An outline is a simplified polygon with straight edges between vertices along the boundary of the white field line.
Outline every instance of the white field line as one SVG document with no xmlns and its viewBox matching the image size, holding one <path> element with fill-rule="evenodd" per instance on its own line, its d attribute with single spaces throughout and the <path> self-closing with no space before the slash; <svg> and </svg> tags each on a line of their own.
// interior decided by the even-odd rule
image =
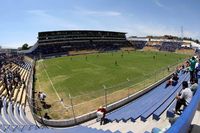
<svg viewBox="0 0 200 133">
<path fill-rule="evenodd" d="M 52 86 L 52 87 L 58 98 L 63 107 L 67 109 L 68 108 L 64 105 L 63 101 L 59 95 L 54 85 L 53 84 L 53 83 L 49 76 L 48 72 L 47 72 L 45 67 L 43 63 L 44 62 L 42 62 L 44 70 Z"/>
<path fill-rule="evenodd" d="M 62 67 L 60 67 L 57 63 L 56 66 L 60 69 L 62 69 Z"/>
</svg>

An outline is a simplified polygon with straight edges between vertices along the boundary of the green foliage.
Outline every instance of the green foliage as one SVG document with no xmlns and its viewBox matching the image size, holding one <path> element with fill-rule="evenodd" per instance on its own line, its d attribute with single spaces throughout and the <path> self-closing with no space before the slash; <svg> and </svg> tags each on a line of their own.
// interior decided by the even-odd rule
<svg viewBox="0 0 200 133">
<path fill-rule="evenodd" d="M 30 48 L 29 47 L 27 43 L 26 43 L 22 45 L 22 50 L 26 50 Z"/>
</svg>

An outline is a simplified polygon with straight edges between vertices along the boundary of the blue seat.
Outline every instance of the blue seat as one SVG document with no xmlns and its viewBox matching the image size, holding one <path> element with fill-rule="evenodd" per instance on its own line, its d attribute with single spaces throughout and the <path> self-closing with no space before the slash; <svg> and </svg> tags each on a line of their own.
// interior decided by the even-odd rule
<svg viewBox="0 0 200 133">
<path fill-rule="evenodd" d="M 111 120 L 112 121 L 116 120 L 119 121 L 121 120 L 126 121 L 130 119 L 133 121 L 134 121 L 147 111 L 154 105 L 158 102 L 167 94 L 172 90 L 169 89 L 173 87 L 171 86 L 166 89 L 165 87 L 166 83 L 164 81 L 163 83 L 156 87 L 151 91 L 142 96 L 125 106 L 124 106 L 117 110 L 107 115 L 107 118 Z M 179 81 L 182 81 L 184 79 L 185 75 L 180 75 L 180 77 Z"/>
<path fill-rule="evenodd" d="M 159 120 L 161 114 L 166 110 L 169 105 L 170 107 L 170 104 L 174 101 L 175 97 L 177 94 L 178 93 L 180 92 L 182 88 L 181 84 L 183 83 L 181 82 L 179 82 L 177 86 L 178 87 L 176 91 L 173 93 L 172 94 L 158 109 L 153 113 L 153 119 Z M 189 78 L 189 75 L 187 75 L 185 79 L 186 80 L 190 79 Z"/>
<path fill-rule="evenodd" d="M 113 133 L 122 133 L 118 130 Z"/>
<path fill-rule="evenodd" d="M 21 123 L 24 125 L 25 125 L 29 124 L 24 121 L 26 120 L 23 120 L 19 113 L 18 103 L 14 104 L 14 114 L 15 116 L 20 122 Z"/>
<path fill-rule="evenodd" d="M 126 105 L 115 111 L 109 114 L 108 114 L 107 118 L 113 121 L 114 120 L 128 120 L 130 118 L 131 114 L 138 110 L 139 108 L 139 106 L 140 108 L 142 103 L 144 107 L 148 102 L 150 100 L 152 100 L 152 96 L 156 94 L 154 93 L 159 93 L 163 91 L 159 89 L 162 87 L 157 86 L 156 88 L 144 95 L 138 98 L 132 102 L 127 105 Z M 161 84 L 164 86 L 165 84 L 166 83 Z"/>
<path fill-rule="evenodd" d="M 134 113 L 135 115 L 134 117 L 134 114 L 132 118 L 136 120 L 139 117 L 141 117 L 141 120 L 145 121 L 152 113 L 152 111 L 153 111 L 158 107 L 160 106 L 161 101 L 165 101 L 163 99 L 163 97 L 166 97 L 166 95 L 169 95 L 171 91 L 175 90 L 171 88 L 173 88 L 173 86 L 171 86 L 168 88 L 166 90 L 163 85 L 159 86 L 161 91 L 162 92 L 155 93 L 153 96 L 146 99 L 147 101 L 147 103 L 144 107 L 140 108 L 142 107 L 137 107 L 141 109 L 138 109 L 138 112 Z M 184 78 L 183 74 L 180 78 L 182 81 Z M 143 102 L 142 100 L 141 102 Z"/>
<path fill-rule="evenodd" d="M 157 99 L 156 98 L 155 102 L 151 103 L 146 111 L 141 112 L 141 116 L 140 116 L 142 121 L 146 121 L 147 118 L 158 108 L 177 90 L 178 87 L 185 78 L 185 77 L 183 74 L 180 78 L 179 84 L 174 87 L 175 86 L 170 86 L 170 87 L 164 90 L 163 90 L 162 94 L 156 94 L 154 97 L 155 97 L 157 96 L 156 95 L 160 95 L 162 97 L 157 97 Z"/>
<path fill-rule="evenodd" d="M 169 117 L 174 117 L 175 116 L 173 110 L 175 108 L 176 104 L 176 100 L 175 99 L 167 111 L 166 116 Z"/>
</svg>

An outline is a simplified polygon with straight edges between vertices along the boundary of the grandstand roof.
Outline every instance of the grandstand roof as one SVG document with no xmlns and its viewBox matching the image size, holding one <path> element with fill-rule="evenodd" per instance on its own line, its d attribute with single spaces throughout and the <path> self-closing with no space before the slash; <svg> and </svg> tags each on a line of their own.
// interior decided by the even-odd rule
<svg viewBox="0 0 200 133">
<path fill-rule="evenodd" d="M 54 32 L 106 32 L 117 33 L 126 34 L 128 33 L 124 32 L 111 31 L 97 30 L 60 30 L 58 31 L 47 31 L 37 32 L 40 33 L 44 33 L 49 32 L 47 33 Z"/>
</svg>

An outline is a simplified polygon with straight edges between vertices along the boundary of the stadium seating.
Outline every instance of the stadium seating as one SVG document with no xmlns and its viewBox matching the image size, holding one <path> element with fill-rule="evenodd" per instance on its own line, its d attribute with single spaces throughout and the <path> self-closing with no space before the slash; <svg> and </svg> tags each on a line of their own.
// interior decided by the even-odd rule
<svg viewBox="0 0 200 133">
<path fill-rule="evenodd" d="M 145 46 L 147 42 L 148 41 L 144 41 L 134 40 L 135 41 L 130 41 L 130 42 L 134 48 L 139 49 L 143 49 Z"/>
<path fill-rule="evenodd" d="M 181 83 L 180 81 L 178 86 L 177 84 L 177 90 L 173 93 L 172 94 L 158 109 L 153 113 L 153 119 L 159 120 L 160 115 L 164 112 L 169 105 L 173 102 L 173 100 L 175 101 L 177 101 L 173 99 L 175 99 L 175 96 L 178 95 L 176 94 L 180 92 L 182 88 Z M 185 80 L 187 80 L 185 81 L 189 80 L 189 76 L 187 76 Z M 173 107 L 172 111 L 174 109 Z"/>
<path fill-rule="evenodd" d="M 196 92 L 191 101 L 189 105 L 185 108 L 183 112 L 173 125 L 165 132 L 167 133 L 188 133 L 190 129 L 191 123 L 193 119 L 193 118 L 198 106 L 199 106 L 200 100 L 200 86 L 198 86 L 197 92 Z M 167 116 L 172 117 L 174 117 L 174 115 L 172 115 L 171 109 L 175 107 L 175 103 L 177 102 L 173 102 L 173 104 L 171 106 L 168 111 L 170 111 L 170 112 L 167 113 Z"/>
<path fill-rule="evenodd" d="M 174 95 L 178 94 L 176 93 L 179 87 L 180 88 L 181 88 L 181 84 L 182 82 L 180 82 L 181 81 L 183 80 L 181 79 L 179 82 L 176 86 L 175 87 L 171 86 L 168 88 L 166 88 L 170 90 L 164 95 L 163 96 L 160 100 L 159 98 L 159 102 L 155 103 L 157 104 L 151 105 L 153 106 L 146 111 L 146 112 L 141 115 L 141 119 L 142 121 L 146 121 L 147 118 L 154 112 L 159 108 L 161 107 L 159 106 L 165 105 L 167 105 L 163 107 L 165 108 L 169 105 L 171 104 L 169 103 L 170 104 L 165 104 L 167 100 L 172 101 L 174 101 L 172 100 L 176 97 Z M 157 116 L 157 115 L 153 115 L 155 119 L 155 116 Z M 184 80 L 185 80 L 185 76 L 183 79 Z"/>
<path fill-rule="evenodd" d="M 164 82 L 160 85 L 155 88 L 155 89 L 148 93 L 135 100 L 129 104 L 121 108 L 116 111 L 110 113 L 110 114 L 106 117 L 112 121 L 116 120 L 117 121 L 123 120 L 125 122 L 130 119 L 133 121 L 140 117 L 144 121 L 165 102 L 169 99 L 171 95 L 176 93 L 178 91 L 176 91 L 179 87 L 182 81 L 186 79 L 187 76 L 188 78 L 188 74 L 182 74 L 184 75 L 180 75 L 179 84 L 178 84 L 174 87 L 165 88 L 166 83 Z M 169 106 L 170 103 L 164 107 L 165 109 L 168 105 Z M 174 99 L 170 99 L 172 103 L 173 100 Z"/>
<path fill-rule="evenodd" d="M 177 42 L 163 42 L 160 48 L 160 51 L 167 51 L 174 52 L 177 50 L 175 49 L 180 49 L 182 44 L 183 43 Z"/>
<path fill-rule="evenodd" d="M 13 90 L 10 95 L 10 96 L 7 95 L 7 91 L 2 83 L 4 81 L 0 81 L 1 82 L 0 86 L 1 90 L 0 96 L 1 95 L 3 103 L 3 108 L 1 109 L 0 122 L 1 123 L 0 130 L 3 132 L 12 132 L 26 130 L 28 127 L 28 129 L 32 126 L 36 127 L 36 124 L 25 122 L 28 121 L 26 117 L 25 118 L 25 113 L 21 106 L 24 106 L 26 99 L 26 93 L 25 84 L 22 83 L 22 85 L 15 88 Z M 25 64 L 16 63 L 12 63 L 12 67 L 5 66 L 5 69 L 10 69 L 12 72 L 16 70 L 17 69 L 19 69 L 19 72 L 23 81 L 27 81 L 29 76 L 30 64 L 24 63 Z"/>
</svg>

